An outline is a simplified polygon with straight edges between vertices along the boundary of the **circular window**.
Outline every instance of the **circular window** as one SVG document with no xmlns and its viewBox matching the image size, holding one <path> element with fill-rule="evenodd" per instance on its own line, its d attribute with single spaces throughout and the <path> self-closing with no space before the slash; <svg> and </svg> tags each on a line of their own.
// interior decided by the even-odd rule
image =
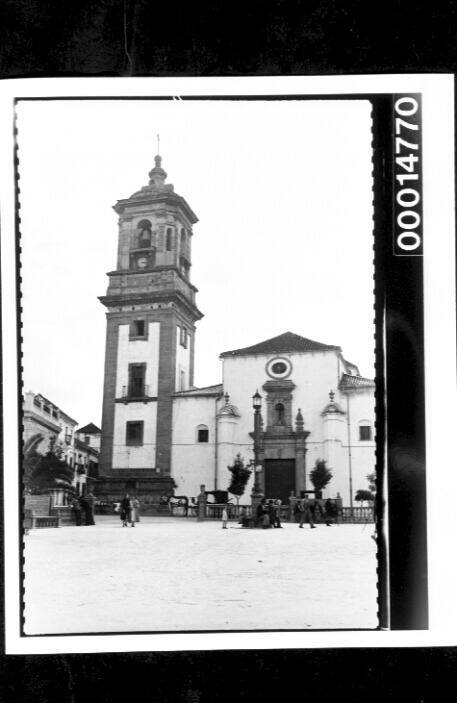
<svg viewBox="0 0 457 703">
<path fill-rule="evenodd" d="M 267 362 L 266 367 L 266 371 L 269 376 L 276 379 L 284 379 L 288 377 L 292 371 L 292 365 L 289 359 L 282 357 L 277 357 Z"/>
</svg>

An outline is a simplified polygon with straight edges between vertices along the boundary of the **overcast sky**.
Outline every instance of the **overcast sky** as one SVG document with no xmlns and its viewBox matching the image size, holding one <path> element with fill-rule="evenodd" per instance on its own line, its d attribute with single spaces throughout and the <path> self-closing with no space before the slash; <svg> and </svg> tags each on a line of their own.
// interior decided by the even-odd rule
<svg viewBox="0 0 457 703">
<path fill-rule="evenodd" d="M 105 310 L 96 297 L 105 294 L 108 280 L 105 274 L 116 267 L 118 227 L 112 205 L 147 184 L 156 149 L 156 133 L 160 133 L 162 164 L 177 192 L 184 197 L 200 219 L 194 229 L 191 280 L 198 287 L 197 304 L 206 317 L 197 323 L 195 385 L 206 385 L 221 382 L 220 352 L 247 346 L 288 331 L 322 342 L 341 346 L 347 359 L 359 365 L 362 375 L 374 377 L 372 184 L 370 103 L 366 101 L 88 101 L 20 102 L 18 109 L 18 130 L 21 220 L 24 389 L 42 393 L 81 423 L 101 423 L 105 333 Z"/>
</svg>

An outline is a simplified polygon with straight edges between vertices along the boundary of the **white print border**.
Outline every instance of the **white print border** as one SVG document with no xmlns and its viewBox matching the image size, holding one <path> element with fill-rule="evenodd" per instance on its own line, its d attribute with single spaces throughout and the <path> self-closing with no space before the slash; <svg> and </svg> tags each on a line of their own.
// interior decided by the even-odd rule
<svg viewBox="0 0 457 703">
<path fill-rule="evenodd" d="M 194 634 L 184 635 L 126 635 L 25 638 L 20 636 L 19 587 L 19 560 L 18 485 L 17 474 L 10 469 L 17 463 L 18 407 L 19 392 L 15 371 L 18 367 L 15 311 L 17 290 L 14 266 L 15 253 L 14 224 L 14 177 L 10 160 L 4 158 L 1 174 L 2 246 L 4 406 L 9 408 L 4 414 L 4 456 L 5 536 L 6 643 L 8 653 L 171 650 L 191 649 L 442 645 L 453 644 L 457 620 L 455 598 L 456 572 L 452 554 L 456 520 L 450 497 L 456 494 L 457 481 L 442 437 L 453 437 L 456 417 L 455 366 L 453 98 L 452 76 L 403 76 L 324 77 L 271 79 L 56 79 L 7 81 L 2 85 L 0 135 L 3 154 L 14 154 L 12 127 L 14 97 L 22 96 L 69 95 L 116 96 L 166 94 L 183 95 L 326 94 L 421 93 L 423 102 L 424 206 L 424 230 L 433 233 L 426 241 L 424 254 L 427 441 L 427 464 L 438 468 L 439 477 L 427 473 L 430 606 L 430 626 L 427 632 L 342 632 Z"/>
</svg>

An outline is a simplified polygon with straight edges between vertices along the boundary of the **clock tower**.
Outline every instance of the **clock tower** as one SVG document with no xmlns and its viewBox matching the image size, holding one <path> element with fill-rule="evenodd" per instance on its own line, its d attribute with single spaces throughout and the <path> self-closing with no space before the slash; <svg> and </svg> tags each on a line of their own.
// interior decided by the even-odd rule
<svg viewBox="0 0 457 703">
<path fill-rule="evenodd" d="M 173 393 L 191 388 L 193 381 L 195 324 L 202 316 L 195 303 L 196 288 L 190 281 L 192 228 L 198 219 L 184 198 L 173 191 L 173 185 L 166 183 L 167 175 L 161 164 L 161 157 L 156 155 L 154 168 L 149 172 L 149 183 L 126 199 L 119 200 L 113 208 L 119 217 L 117 268 L 109 273 L 108 293 L 99 299 L 107 310 L 107 326 L 100 468 L 101 480 L 98 495 L 117 498 L 126 490 L 136 493 L 145 503 L 173 490 L 171 475 L 172 411 Z"/>
</svg>

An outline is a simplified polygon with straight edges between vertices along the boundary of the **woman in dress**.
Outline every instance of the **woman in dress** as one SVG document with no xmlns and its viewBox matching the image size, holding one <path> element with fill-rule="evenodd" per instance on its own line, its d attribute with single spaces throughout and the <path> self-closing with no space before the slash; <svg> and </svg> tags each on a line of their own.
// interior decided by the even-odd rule
<svg viewBox="0 0 457 703">
<path fill-rule="evenodd" d="M 136 522 L 140 521 L 139 511 L 140 503 L 136 496 L 132 496 L 130 503 L 130 515 L 129 520 L 130 518 L 131 527 L 134 527 Z"/>
</svg>

